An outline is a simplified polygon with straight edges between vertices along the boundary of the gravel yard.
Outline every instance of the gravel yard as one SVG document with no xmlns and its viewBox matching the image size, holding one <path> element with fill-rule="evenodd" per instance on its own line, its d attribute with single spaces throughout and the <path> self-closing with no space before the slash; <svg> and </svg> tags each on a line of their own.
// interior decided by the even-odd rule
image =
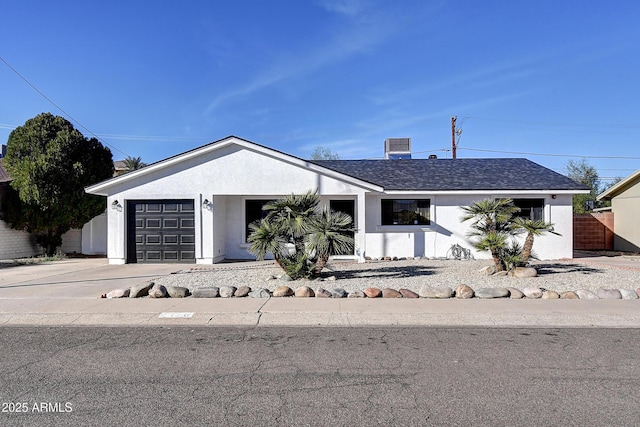
<svg viewBox="0 0 640 427">
<path fill-rule="evenodd" d="M 403 288 L 418 292 L 423 285 L 454 288 L 462 283 L 474 288 L 512 287 L 520 289 L 536 287 L 559 292 L 583 289 L 594 291 L 600 288 L 635 289 L 640 288 L 640 258 L 631 258 L 635 261 L 633 267 L 622 268 L 601 263 L 590 262 L 588 258 L 578 260 L 556 261 L 539 261 L 532 264 L 538 271 L 538 277 L 522 278 L 488 275 L 481 271 L 485 267 L 493 265 L 490 260 L 475 260 L 467 261 L 424 259 L 391 261 L 373 261 L 365 263 L 345 262 L 333 262 L 324 270 L 322 279 L 311 281 L 285 281 L 281 278 L 283 271 L 272 262 L 221 264 L 210 266 L 199 266 L 155 279 L 156 284 L 183 286 L 192 291 L 197 287 L 224 286 L 248 286 L 253 289 L 264 288 L 273 291 L 277 286 L 286 285 L 294 289 L 305 284 L 313 289 L 322 288 L 326 289 L 341 288 L 348 292 L 365 289 L 370 287 L 399 289 Z"/>
</svg>

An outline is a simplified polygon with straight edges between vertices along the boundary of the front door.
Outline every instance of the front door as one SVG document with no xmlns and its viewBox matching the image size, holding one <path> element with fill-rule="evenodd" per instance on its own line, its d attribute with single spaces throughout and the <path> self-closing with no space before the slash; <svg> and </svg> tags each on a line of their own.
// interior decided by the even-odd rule
<svg viewBox="0 0 640 427">
<path fill-rule="evenodd" d="M 347 214 L 351 216 L 352 220 L 352 226 L 354 229 L 355 213 L 355 200 L 331 200 L 329 205 L 331 210 L 342 212 Z M 335 254 L 338 255 L 353 255 L 353 251 L 351 253 L 347 253 Z M 353 238 L 355 234 L 352 231 L 351 236 Z"/>
</svg>

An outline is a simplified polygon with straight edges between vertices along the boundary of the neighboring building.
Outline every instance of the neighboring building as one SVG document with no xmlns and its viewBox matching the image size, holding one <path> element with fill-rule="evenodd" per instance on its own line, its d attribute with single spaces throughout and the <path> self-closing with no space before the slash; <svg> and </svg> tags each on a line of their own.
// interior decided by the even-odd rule
<svg viewBox="0 0 640 427">
<path fill-rule="evenodd" d="M 614 237 L 613 248 L 618 251 L 633 252 L 640 252 L 640 169 L 623 180 L 617 183 L 599 195 L 596 200 L 611 200 L 611 210 L 614 215 Z"/>
<path fill-rule="evenodd" d="M 42 251 L 35 242 L 35 240 L 32 235 L 21 231 L 11 229 L 8 224 L 0 219 L 0 259 L 10 259 L 26 257 L 30 257 L 42 253 Z M 4 154 L 5 147 L 3 144 L 1 151 L 3 155 L 0 159 L 0 204 L 2 203 L 2 199 L 11 179 L 2 165 Z"/>
<path fill-rule="evenodd" d="M 444 257 L 453 243 L 472 249 L 476 258 L 490 258 L 489 252 L 476 252 L 467 236 L 470 224 L 459 222 L 463 213 L 460 207 L 488 197 L 512 197 L 525 215 L 554 223 L 557 235 L 536 237 L 535 250 L 542 260 L 573 257 L 572 198 L 574 194 L 590 192 L 587 187 L 527 159 L 440 159 L 307 161 L 231 135 L 223 139 L 88 187 L 86 192 L 107 197 L 107 254 L 110 263 L 161 262 L 215 263 L 227 259 L 253 259 L 247 250 L 248 224 L 261 217 L 264 202 L 290 194 L 318 190 L 323 205 L 351 214 L 355 222 L 355 251 L 345 257 L 362 261 L 367 257 Z M 393 158 L 395 153 L 385 153 L 385 158 Z"/>
<path fill-rule="evenodd" d="M 117 160 L 113 162 L 114 164 L 114 176 L 118 176 L 123 174 L 127 172 L 128 170 L 125 164 L 124 160 Z"/>
</svg>

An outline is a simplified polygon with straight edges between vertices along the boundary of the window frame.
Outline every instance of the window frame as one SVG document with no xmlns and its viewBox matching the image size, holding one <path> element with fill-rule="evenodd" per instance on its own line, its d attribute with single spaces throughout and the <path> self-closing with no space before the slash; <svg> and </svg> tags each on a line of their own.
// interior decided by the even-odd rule
<svg viewBox="0 0 640 427">
<path fill-rule="evenodd" d="M 537 197 L 531 197 L 529 198 L 512 198 L 513 205 L 521 209 L 515 213 L 514 212 L 514 217 L 518 217 L 527 219 L 545 221 L 545 217 L 546 199 Z M 536 201 L 540 205 L 535 205 Z M 525 203 L 523 208 L 523 202 Z"/>
<path fill-rule="evenodd" d="M 418 227 L 423 228 L 432 226 L 432 207 L 431 198 L 393 197 L 395 198 L 384 198 L 380 199 L 380 226 L 385 227 Z M 416 206 L 415 209 L 419 209 L 426 210 L 426 221 L 422 222 L 415 222 L 419 220 L 413 219 L 414 222 L 400 223 L 396 220 L 400 211 L 397 210 L 396 202 L 412 202 L 417 204 L 426 202 L 426 206 Z M 385 209 L 385 204 L 390 204 L 391 211 L 389 214 L 389 205 Z M 424 213 L 416 213 L 420 216 L 425 217 Z"/>
</svg>

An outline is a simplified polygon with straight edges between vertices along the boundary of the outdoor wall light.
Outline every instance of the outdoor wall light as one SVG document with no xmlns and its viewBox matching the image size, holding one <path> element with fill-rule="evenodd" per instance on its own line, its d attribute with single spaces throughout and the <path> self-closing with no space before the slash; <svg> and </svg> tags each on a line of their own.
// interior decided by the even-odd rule
<svg viewBox="0 0 640 427">
<path fill-rule="evenodd" d="M 111 208 L 115 210 L 120 211 L 122 210 L 122 205 L 120 204 L 118 200 L 114 200 L 111 204 Z"/>
<path fill-rule="evenodd" d="M 213 203 L 211 202 L 207 199 L 205 199 L 202 204 L 202 207 L 207 210 L 212 211 L 213 209 Z"/>
</svg>

